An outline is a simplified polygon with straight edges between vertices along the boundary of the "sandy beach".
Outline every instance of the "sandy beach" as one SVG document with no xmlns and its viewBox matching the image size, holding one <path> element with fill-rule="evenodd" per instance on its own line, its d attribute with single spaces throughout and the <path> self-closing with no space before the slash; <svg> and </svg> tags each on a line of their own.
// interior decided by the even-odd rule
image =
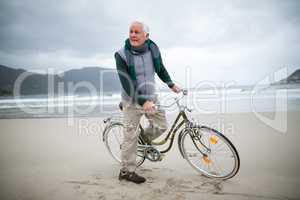
<svg viewBox="0 0 300 200">
<path fill-rule="evenodd" d="M 103 127 L 102 118 L 76 118 L 72 123 L 64 118 L 38 119 L 0 119 L 0 199 L 24 199 L 28 200 L 69 199 L 96 199 L 100 200 L 109 199 L 173 199 L 177 200 L 186 199 L 300 199 L 300 144 L 300 112 L 288 112 L 287 119 L 287 131 L 282 133 L 268 126 L 257 118 L 253 113 L 249 113 L 214 115 L 200 115 L 198 119 L 205 124 L 213 124 L 219 121 L 225 126 L 225 133 L 232 141 L 237 148 L 241 158 L 241 168 L 236 177 L 226 181 L 221 181 L 203 177 L 188 165 L 188 163 L 180 157 L 176 142 L 172 149 L 161 162 L 153 163 L 146 161 L 137 171 L 147 178 L 147 182 L 140 185 L 124 182 L 119 182 L 117 178 L 119 170 L 119 164 L 110 157 L 102 141 L 101 131 Z"/>
</svg>

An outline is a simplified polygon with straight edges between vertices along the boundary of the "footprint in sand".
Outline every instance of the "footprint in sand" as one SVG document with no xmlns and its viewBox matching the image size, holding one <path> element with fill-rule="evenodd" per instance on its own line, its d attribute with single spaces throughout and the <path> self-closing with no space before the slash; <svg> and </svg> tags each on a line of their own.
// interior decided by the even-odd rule
<svg viewBox="0 0 300 200">
<path fill-rule="evenodd" d="M 166 184 L 168 187 L 179 188 L 190 188 L 189 185 L 193 182 L 189 181 L 186 181 L 182 179 L 169 178 L 168 180 L 167 178 Z"/>
<path fill-rule="evenodd" d="M 220 193 L 223 191 L 223 181 L 212 179 L 205 178 L 201 178 L 200 181 L 197 182 L 198 184 L 194 186 L 194 190 L 195 188 L 198 192 L 203 193 L 219 194 Z"/>
<path fill-rule="evenodd" d="M 96 192 L 96 195 L 99 197 L 96 199 L 101 200 L 106 200 L 106 199 L 105 195 L 101 192 Z"/>
<path fill-rule="evenodd" d="M 139 170 L 142 172 L 152 172 L 152 169 L 142 168 Z"/>
<path fill-rule="evenodd" d="M 189 182 L 180 180 L 178 179 L 170 178 L 168 179 L 167 179 L 165 183 L 162 187 L 158 188 L 154 188 L 150 190 L 147 194 L 146 198 L 147 200 L 160 199 L 166 199 L 183 200 L 185 199 L 185 195 L 183 191 L 182 193 L 182 187 L 187 187 L 183 184 L 187 184 Z M 143 193 L 140 198 L 145 199 L 145 195 Z"/>
<path fill-rule="evenodd" d="M 93 182 L 88 180 L 86 181 L 67 181 L 67 183 L 75 184 L 84 185 L 101 185 L 99 183 L 95 182 Z"/>
<path fill-rule="evenodd" d="M 190 180 L 182 179 L 170 178 L 168 179 L 167 179 L 164 187 L 163 190 L 171 192 L 175 192 L 184 193 L 188 192 L 197 193 L 203 193 L 220 194 L 223 190 L 223 181 L 211 179 L 203 178 L 199 179 L 199 178 Z"/>
</svg>

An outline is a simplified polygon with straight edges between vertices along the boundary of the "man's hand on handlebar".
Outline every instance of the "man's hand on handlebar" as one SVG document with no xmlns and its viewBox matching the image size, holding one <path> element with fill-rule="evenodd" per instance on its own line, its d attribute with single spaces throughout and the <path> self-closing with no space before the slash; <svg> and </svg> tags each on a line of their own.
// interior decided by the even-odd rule
<svg viewBox="0 0 300 200">
<path fill-rule="evenodd" d="M 181 88 L 179 86 L 175 85 L 170 89 L 174 92 L 177 93 L 181 92 Z"/>
<path fill-rule="evenodd" d="M 145 112 L 150 113 L 154 113 L 155 111 L 155 104 L 151 101 L 147 101 L 143 104 L 143 108 Z"/>
<path fill-rule="evenodd" d="M 148 113 L 154 113 L 156 108 L 155 106 L 156 106 L 153 101 L 148 101 L 150 100 L 146 101 L 143 105 L 143 110 Z M 174 92 L 177 93 L 183 92 L 183 95 L 186 95 L 187 91 L 186 90 L 182 90 L 179 86 L 175 85 L 170 89 Z"/>
</svg>

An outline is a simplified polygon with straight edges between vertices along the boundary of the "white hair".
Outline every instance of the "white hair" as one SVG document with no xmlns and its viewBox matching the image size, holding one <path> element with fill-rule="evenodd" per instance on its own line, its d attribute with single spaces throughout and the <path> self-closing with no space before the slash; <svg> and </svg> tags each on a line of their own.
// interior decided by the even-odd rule
<svg viewBox="0 0 300 200">
<path fill-rule="evenodd" d="M 131 23 L 131 27 L 134 23 L 138 23 L 142 25 L 142 27 L 143 31 L 147 34 L 149 34 L 150 30 L 148 26 L 149 25 L 147 25 L 143 22 L 139 21 L 135 21 Z"/>
<path fill-rule="evenodd" d="M 148 34 L 149 34 L 150 31 L 149 26 L 144 23 L 142 23 L 144 32 Z"/>
</svg>

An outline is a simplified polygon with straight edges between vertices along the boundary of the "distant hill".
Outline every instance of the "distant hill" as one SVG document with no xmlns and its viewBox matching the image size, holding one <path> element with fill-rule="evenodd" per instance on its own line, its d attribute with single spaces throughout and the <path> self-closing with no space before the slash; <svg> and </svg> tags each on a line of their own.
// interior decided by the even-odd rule
<svg viewBox="0 0 300 200">
<path fill-rule="evenodd" d="M 286 78 L 272 84 L 273 85 L 288 84 L 299 84 L 300 82 L 300 69 L 298 69 Z"/>
<path fill-rule="evenodd" d="M 6 91 L 8 93 L 12 91 L 14 83 L 17 78 L 21 73 L 25 72 L 25 70 L 21 69 L 15 69 L 11 68 L 1 65 L 0 66 L 0 90 L 1 92 Z"/>
<path fill-rule="evenodd" d="M 80 82 L 86 82 L 91 85 L 98 91 L 102 90 L 105 92 L 113 92 L 120 91 L 120 85 L 118 76 L 116 70 L 112 69 L 103 68 L 97 67 L 84 67 L 86 68 L 78 69 L 74 69 L 67 71 L 59 75 L 63 78 L 66 87 L 71 83 L 76 84 Z M 87 88 L 81 87 L 80 89 L 79 86 L 77 91 L 81 92 L 88 92 Z M 67 92 L 67 88 L 65 88 L 66 90 Z"/>
<path fill-rule="evenodd" d="M 100 91 L 111 93 L 120 91 L 120 86 L 118 76 L 116 70 L 98 67 L 87 67 L 79 69 L 75 69 L 69 70 L 61 74 L 56 74 L 52 75 L 48 74 L 42 74 L 29 72 L 23 69 L 17 69 L 1 65 L 0 64 L 0 96 L 9 96 L 13 95 L 13 91 L 17 78 L 26 75 L 25 78 L 20 87 L 21 95 L 33 95 L 48 94 L 48 80 L 53 80 L 53 87 L 54 93 L 58 93 L 59 86 L 63 88 L 64 94 L 70 94 L 74 93 L 74 89 L 76 94 L 89 92 L 90 91 L 84 86 L 88 85 L 93 87 L 97 91 L 98 95 Z"/>
</svg>

